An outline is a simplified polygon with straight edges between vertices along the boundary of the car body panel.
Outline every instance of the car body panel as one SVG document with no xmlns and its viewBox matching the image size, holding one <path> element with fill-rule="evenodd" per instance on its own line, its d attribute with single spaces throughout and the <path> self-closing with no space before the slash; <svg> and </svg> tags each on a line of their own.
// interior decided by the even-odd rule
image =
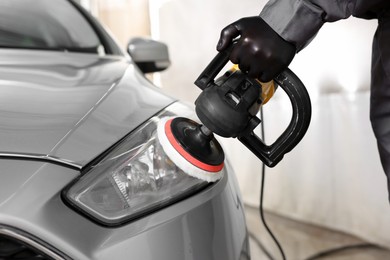
<svg viewBox="0 0 390 260">
<path fill-rule="evenodd" d="M 77 170 L 48 163 L 32 161 L 4 160 L 0 161 L 2 183 L 0 181 L 0 223 L 7 226 L 16 227 L 34 235 L 45 241 L 50 241 L 51 246 L 73 259 L 123 259 L 131 256 L 131 259 L 239 259 L 242 245 L 246 235 L 245 218 L 240 200 L 237 191 L 232 183 L 231 176 L 226 175 L 223 179 L 194 196 L 119 227 L 113 228 L 98 225 L 83 215 L 72 210 L 61 200 L 61 190 L 80 174 Z M 226 172 L 232 172 L 228 164 Z"/>
<path fill-rule="evenodd" d="M 240 259 L 249 259 L 244 211 L 233 169 L 226 158 L 223 178 L 190 195 L 179 197 L 175 203 L 165 206 L 157 207 L 137 218 L 114 227 L 98 223 L 65 197 L 67 190 L 103 158 L 107 149 L 115 149 L 117 143 L 156 114 L 166 111 L 178 116 L 186 116 L 182 104 L 164 94 L 148 80 L 118 46 L 97 21 L 77 4 L 70 0 L 74 11 L 80 12 L 96 32 L 105 48 L 107 55 L 54 50 L 0 48 L 0 229 L 13 231 L 23 243 L 31 240 L 65 259 L 140 259 L 144 260 L 219 259 L 233 260 Z M 46 1 L 39 1 L 39 8 L 34 8 L 35 12 L 44 11 L 50 18 L 56 10 L 54 0 L 49 0 L 53 9 L 43 8 Z M 35 245 L 27 243 L 34 249 L 42 253 Z M 10 5 L 16 2 L 10 0 L 6 3 Z M 23 9 L 23 1 L 17 4 Z M 9 16 L 18 19 L 18 14 Z M 67 0 L 55 0 L 60 3 Z M 19 237 L 29 238 L 24 240 Z"/>
<path fill-rule="evenodd" d="M 124 57 L 115 56 L 107 57 L 101 57 L 97 55 L 47 51 L 1 50 L 0 71 L 0 154 L 30 154 L 50 156 L 78 165 L 82 167 L 146 120 L 174 101 L 163 94 L 138 72 L 136 67 Z"/>
</svg>

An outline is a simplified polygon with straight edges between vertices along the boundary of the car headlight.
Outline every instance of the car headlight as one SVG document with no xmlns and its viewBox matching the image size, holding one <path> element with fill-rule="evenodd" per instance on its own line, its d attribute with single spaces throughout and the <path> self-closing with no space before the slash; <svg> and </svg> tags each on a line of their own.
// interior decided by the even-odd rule
<svg viewBox="0 0 390 260">
<path fill-rule="evenodd" d="M 152 118 L 146 123 L 127 136 L 97 163 L 90 168 L 80 179 L 65 190 L 65 197 L 68 202 L 100 223 L 108 225 L 117 225 L 166 206 L 185 198 L 206 187 L 208 183 L 190 176 L 177 167 L 165 154 L 157 138 L 156 132 L 157 124 L 161 118 L 176 115 L 171 111 L 166 110 L 159 115 Z M 173 106 L 176 110 L 180 106 L 180 115 L 185 109 L 193 115 L 193 111 L 182 105 L 177 104 Z"/>
</svg>

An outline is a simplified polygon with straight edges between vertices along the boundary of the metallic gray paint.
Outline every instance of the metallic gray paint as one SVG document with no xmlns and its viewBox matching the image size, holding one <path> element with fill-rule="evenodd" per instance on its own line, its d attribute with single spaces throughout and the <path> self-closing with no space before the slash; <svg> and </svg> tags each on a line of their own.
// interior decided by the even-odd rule
<svg viewBox="0 0 390 260">
<path fill-rule="evenodd" d="M 63 203 L 60 196 L 60 191 L 78 175 L 78 171 L 48 163 L 30 161 L 0 160 L 1 177 L 0 188 L 0 223 L 9 226 L 17 227 L 47 242 L 64 254 L 74 259 L 123 259 L 127 258 L 148 260 L 153 259 L 238 259 L 246 235 L 245 220 L 241 202 L 235 189 L 233 177 L 227 175 L 220 181 L 211 187 L 192 197 L 137 220 L 117 228 L 109 228 L 97 225 L 84 216 L 72 210 Z M 227 164 L 227 171 L 232 173 L 231 167 Z"/>
<path fill-rule="evenodd" d="M 65 163 L 83 166 L 130 132 L 139 125 L 173 101 L 173 100 L 159 93 L 158 89 L 142 76 L 135 66 L 123 57 L 118 56 L 100 57 L 96 55 L 60 52 L 17 50 L 0 50 L 0 154 L 15 154 L 43 156 L 60 159 Z"/>
<path fill-rule="evenodd" d="M 0 70 L 0 163 L 0 223 L 32 234 L 73 259 L 123 259 L 130 256 L 135 259 L 238 259 L 246 236 L 245 218 L 231 168 L 227 164 L 229 176 L 202 192 L 168 207 L 117 228 L 102 227 L 63 203 L 60 192 L 79 176 L 81 168 L 128 133 L 173 101 L 162 94 L 145 79 L 130 62 L 121 57 L 99 57 L 91 55 L 49 52 L 0 50 Z M 175 105 L 169 108 L 180 114 L 180 106 Z"/>
<path fill-rule="evenodd" d="M 0 225 L 0 235 L 3 235 L 9 238 L 12 238 L 18 241 L 22 241 L 24 245 L 32 246 L 30 247 L 36 249 L 40 252 L 54 260 L 57 260 L 68 259 L 68 257 L 63 255 L 58 254 L 54 248 L 54 250 L 49 247 L 46 243 L 40 243 L 36 241 L 40 239 L 31 237 L 31 235 L 27 234 L 26 233 L 14 228 L 3 226 Z"/>
<path fill-rule="evenodd" d="M 81 170 L 83 165 L 75 163 L 64 159 L 57 158 L 53 156 L 39 154 L 21 153 L 11 153 L 1 152 L 0 154 L 0 158 L 7 159 L 31 160 L 40 161 L 50 162 L 55 164 L 59 164 L 68 167 L 73 168 L 77 170 Z"/>
<path fill-rule="evenodd" d="M 190 259 L 239 259 L 246 236 L 245 218 L 233 170 L 226 161 L 227 173 L 222 180 L 197 194 L 139 219 L 115 228 L 101 226 L 65 204 L 61 197 L 62 190 L 80 176 L 80 169 L 148 119 L 175 101 L 160 93 L 159 89 L 153 86 L 125 56 L 100 56 L 89 54 L 43 51 L 0 49 L 0 225 L 25 231 L 61 253 L 74 259 L 165 259 L 169 260 Z M 180 106 L 169 106 L 180 115 Z"/>
</svg>

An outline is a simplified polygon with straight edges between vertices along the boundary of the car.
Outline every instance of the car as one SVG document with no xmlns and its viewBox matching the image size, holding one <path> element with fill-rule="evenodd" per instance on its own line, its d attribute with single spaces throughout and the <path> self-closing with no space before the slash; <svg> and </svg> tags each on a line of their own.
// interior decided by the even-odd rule
<svg viewBox="0 0 390 260">
<path fill-rule="evenodd" d="M 210 183 L 191 177 L 171 162 L 162 149 L 155 132 L 159 121 L 166 116 L 182 116 L 196 119 L 193 107 L 163 93 L 161 88 L 154 86 L 144 74 L 165 69 L 169 66 L 168 50 L 164 44 L 150 39 L 137 38 L 130 41 L 127 51 L 122 50 L 100 23 L 76 2 L 71 0 L 1 0 L 0 5 L 0 237 L 0 259 L 143 259 L 219 259 L 250 259 L 244 208 L 233 169 L 226 158 L 223 178 L 216 182 Z"/>
</svg>

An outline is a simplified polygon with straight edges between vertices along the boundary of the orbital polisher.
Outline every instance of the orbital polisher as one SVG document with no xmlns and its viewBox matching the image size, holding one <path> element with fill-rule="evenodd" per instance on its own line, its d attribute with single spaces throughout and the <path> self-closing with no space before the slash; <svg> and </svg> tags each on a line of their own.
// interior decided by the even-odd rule
<svg viewBox="0 0 390 260">
<path fill-rule="evenodd" d="M 215 79 L 229 60 L 229 56 L 234 44 L 228 48 L 218 53 L 194 83 L 203 90 L 195 102 L 195 110 L 201 124 L 187 118 L 178 117 L 161 120 L 158 125 L 157 136 L 166 154 L 178 167 L 191 176 L 210 182 L 216 181 L 222 177 L 224 164 L 224 153 L 214 134 L 224 137 L 230 137 L 237 138 L 265 164 L 269 167 L 273 167 L 281 161 L 284 155 L 293 149 L 301 140 L 309 127 L 311 116 L 311 103 L 307 90 L 300 80 L 291 70 L 286 69 L 272 80 L 286 92 L 292 105 L 292 117 L 288 126 L 285 130 L 273 144 L 267 145 L 254 133 L 254 129 L 262 122 L 256 115 L 263 104 L 268 100 L 270 95 L 264 95 L 265 84 L 263 84 L 256 79 L 250 78 L 246 73 L 236 69 L 231 69 L 217 79 Z"/>
</svg>

